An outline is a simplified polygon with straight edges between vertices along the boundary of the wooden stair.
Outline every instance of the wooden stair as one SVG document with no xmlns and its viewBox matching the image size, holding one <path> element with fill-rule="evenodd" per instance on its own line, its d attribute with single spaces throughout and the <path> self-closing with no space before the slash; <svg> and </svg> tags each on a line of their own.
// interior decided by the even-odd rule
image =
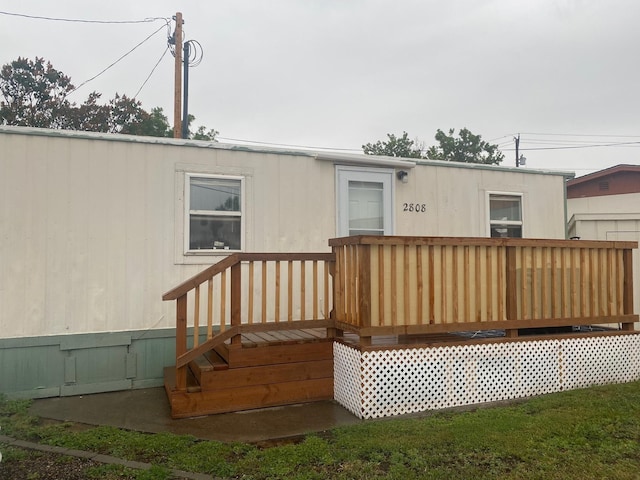
<svg viewBox="0 0 640 480">
<path fill-rule="evenodd" d="M 165 387 L 170 401 L 173 418 L 180 418 L 292 404 L 333 398 L 333 342 L 327 336 L 324 329 L 307 329 L 243 335 L 241 345 L 222 344 L 189 363 L 188 385 L 186 391 L 178 391 L 175 387 L 175 368 L 165 368 Z"/>
</svg>

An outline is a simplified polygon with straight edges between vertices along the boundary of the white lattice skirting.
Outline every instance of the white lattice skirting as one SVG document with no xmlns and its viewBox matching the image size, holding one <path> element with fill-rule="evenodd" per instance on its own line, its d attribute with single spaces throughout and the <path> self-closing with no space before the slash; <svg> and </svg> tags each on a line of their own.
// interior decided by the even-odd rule
<svg viewBox="0 0 640 480">
<path fill-rule="evenodd" d="M 519 341 L 459 346 L 370 351 L 361 352 L 357 349 L 334 342 L 334 396 L 336 401 L 360 418 L 369 419 L 443 408 L 518 398 L 603 384 L 628 382 L 640 379 L 640 335 L 623 335 L 534 341 Z"/>
</svg>

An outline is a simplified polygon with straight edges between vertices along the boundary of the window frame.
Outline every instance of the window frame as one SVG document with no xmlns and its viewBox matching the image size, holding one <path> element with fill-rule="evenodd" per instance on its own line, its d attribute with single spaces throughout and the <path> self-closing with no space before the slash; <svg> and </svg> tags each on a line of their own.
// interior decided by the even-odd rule
<svg viewBox="0 0 640 480">
<path fill-rule="evenodd" d="M 491 238 L 502 238 L 500 237 L 492 237 L 491 233 L 492 227 L 497 225 L 516 226 L 520 226 L 521 234 L 521 238 L 525 238 L 524 198 L 524 194 L 520 192 L 488 191 L 487 190 L 486 200 L 487 228 L 487 236 Z M 520 209 L 520 220 L 491 220 L 491 201 L 492 197 L 513 197 L 514 199 L 518 198 Z M 517 238 L 515 237 L 505 237 L 508 238 Z"/>
<path fill-rule="evenodd" d="M 246 229 L 245 224 L 246 211 L 245 204 L 245 176 L 217 174 L 185 172 L 184 193 L 184 242 L 183 249 L 184 255 L 207 255 L 226 254 L 241 252 L 245 250 Z M 190 224 L 192 215 L 208 215 L 220 217 L 240 217 L 240 249 L 200 249 L 194 250 L 190 249 L 190 241 L 191 231 Z M 240 211 L 227 211 L 191 210 L 191 180 L 195 178 L 230 180 L 240 181 Z"/>
</svg>

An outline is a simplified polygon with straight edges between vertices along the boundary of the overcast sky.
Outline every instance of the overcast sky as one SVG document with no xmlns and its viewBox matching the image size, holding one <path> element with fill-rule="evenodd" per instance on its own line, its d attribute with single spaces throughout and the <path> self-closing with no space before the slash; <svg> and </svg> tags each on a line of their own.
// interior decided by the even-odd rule
<svg viewBox="0 0 640 480">
<path fill-rule="evenodd" d="M 503 165 L 515 165 L 514 136 L 520 133 L 522 153 L 527 157 L 527 168 L 568 170 L 580 175 L 621 163 L 640 164 L 640 3 L 636 0 L 436 0 L 302 0 L 132 1 L 112 0 L 107 2 L 24 0 L 20 2 L 0 0 L 0 11 L 25 15 L 84 20 L 124 21 L 158 17 L 170 19 L 178 11 L 183 13 L 185 39 L 198 41 L 204 52 L 201 65 L 190 69 L 190 111 L 196 118 L 196 124 L 219 130 L 221 140 L 236 143 L 241 140 L 287 145 L 359 150 L 363 144 L 386 138 L 386 133 L 407 133 L 431 146 L 436 129 L 465 128 L 500 146 L 506 158 Z M 105 102 L 117 93 L 134 96 L 166 49 L 167 29 L 164 21 L 121 25 L 50 21 L 0 14 L 1 65 L 20 57 L 43 57 L 71 78 L 76 87 L 97 74 L 160 28 L 159 32 L 102 75 L 77 90 L 70 99 L 81 104 L 91 91 L 102 92 Z M 147 110 L 160 105 L 173 124 L 174 58 L 167 53 L 137 97 Z M 628 145 L 580 148 L 540 149 L 621 143 Z"/>
</svg>

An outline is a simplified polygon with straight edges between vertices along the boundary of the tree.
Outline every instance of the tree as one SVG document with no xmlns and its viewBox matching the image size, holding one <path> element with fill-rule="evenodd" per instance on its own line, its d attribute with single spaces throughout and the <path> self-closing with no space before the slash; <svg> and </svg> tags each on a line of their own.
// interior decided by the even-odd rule
<svg viewBox="0 0 640 480">
<path fill-rule="evenodd" d="M 20 57 L 16 60 L 3 66 L 0 72 L 0 92 L 4 100 L 0 102 L 0 124 L 49 128 L 67 128 L 69 103 L 66 97 L 74 88 L 69 77 L 56 70 L 48 61 L 45 65 L 44 59 L 36 57 L 35 61 Z"/>
<path fill-rule="evenodd" d="M 457 138 L 454 137 L 455 129 L 450 129 L 448 135 L 438 128 L 435 138 L 439 143 L 439 146 L 431 146 L 426 153 L 426 158 L 437 160 L 453 161 L 466 163 L 493 164 L 497 165 L 504 159 L 504 155 L 500 152 L 497 145 L 494 145 L 482 140 L 480 135 L 475 135 L 465 128 L 460 130 Z"/>
<path fill-rule="evenodd" d="M 197 131 L 188 137 L 195 140 L 212 141 L 217 142 L 216 136 L 220 133 L 213 129 L 206 130 L 206 127 L 202 126 L 198 126 Z"/>
<path fill-rule="evenodd" d="M 417 145 L 416 141 L 408 139 L 408 133 L 404 131 L 402 137 L 397 137 L 393 134 L 387 134 L 388 140 L 385 142 L 379 141 L 373 144 L 372 143 L 368 143 L 362 146 L 364 153 L 368 155 L 380 155 L 396 157 L 411 158 L 422 158 L 422 152 L 421 145 Z"/>
<path fill-rule="evenodd" d="M 187 138 L 196 140 L 217 142 L 216 137 L 219 133 L 219 132 L 213 129 L 207 130 L 205 126 L 199 126 L 194 133 L 191 129 L 191 124 L 195 121 L 195 117 L 189 113 L 188 117 L 187 134 Z"/>
<path fill-rule="evenodd" d="M 20 57 L 16 60 L 3 66 L 0 72 L 0 117 L 0 125 L 11 125 L 98 132 L 163 137 L 173 137 L 173 131 L 161 107 L 153 108 L 150 113 L 144 110 L 140 101 L 118 93 L 105 104 L 100 104 L 101 93 L 91 92 L 86 101 L 79 105 L 68 101 L 67 96 L 75 90 L 70 78 L 54 68 L 51 64 L 38 57 L 33 61 Z M 201 140 L 214 141 L 218 131 L 201 126 L 193 134 L 189 130 L 189 138 Z M 189 125 L 196 118 L 189 115 Z"/>
<path fill-rule="evenodd" d="M 173 137 L 173 130 L 170 125 L 166 116 L 163 111 L 162 107 L 154 107 L 144 121 L 142 127 L 142 135 L 158 137 Z"/>
</svg>

